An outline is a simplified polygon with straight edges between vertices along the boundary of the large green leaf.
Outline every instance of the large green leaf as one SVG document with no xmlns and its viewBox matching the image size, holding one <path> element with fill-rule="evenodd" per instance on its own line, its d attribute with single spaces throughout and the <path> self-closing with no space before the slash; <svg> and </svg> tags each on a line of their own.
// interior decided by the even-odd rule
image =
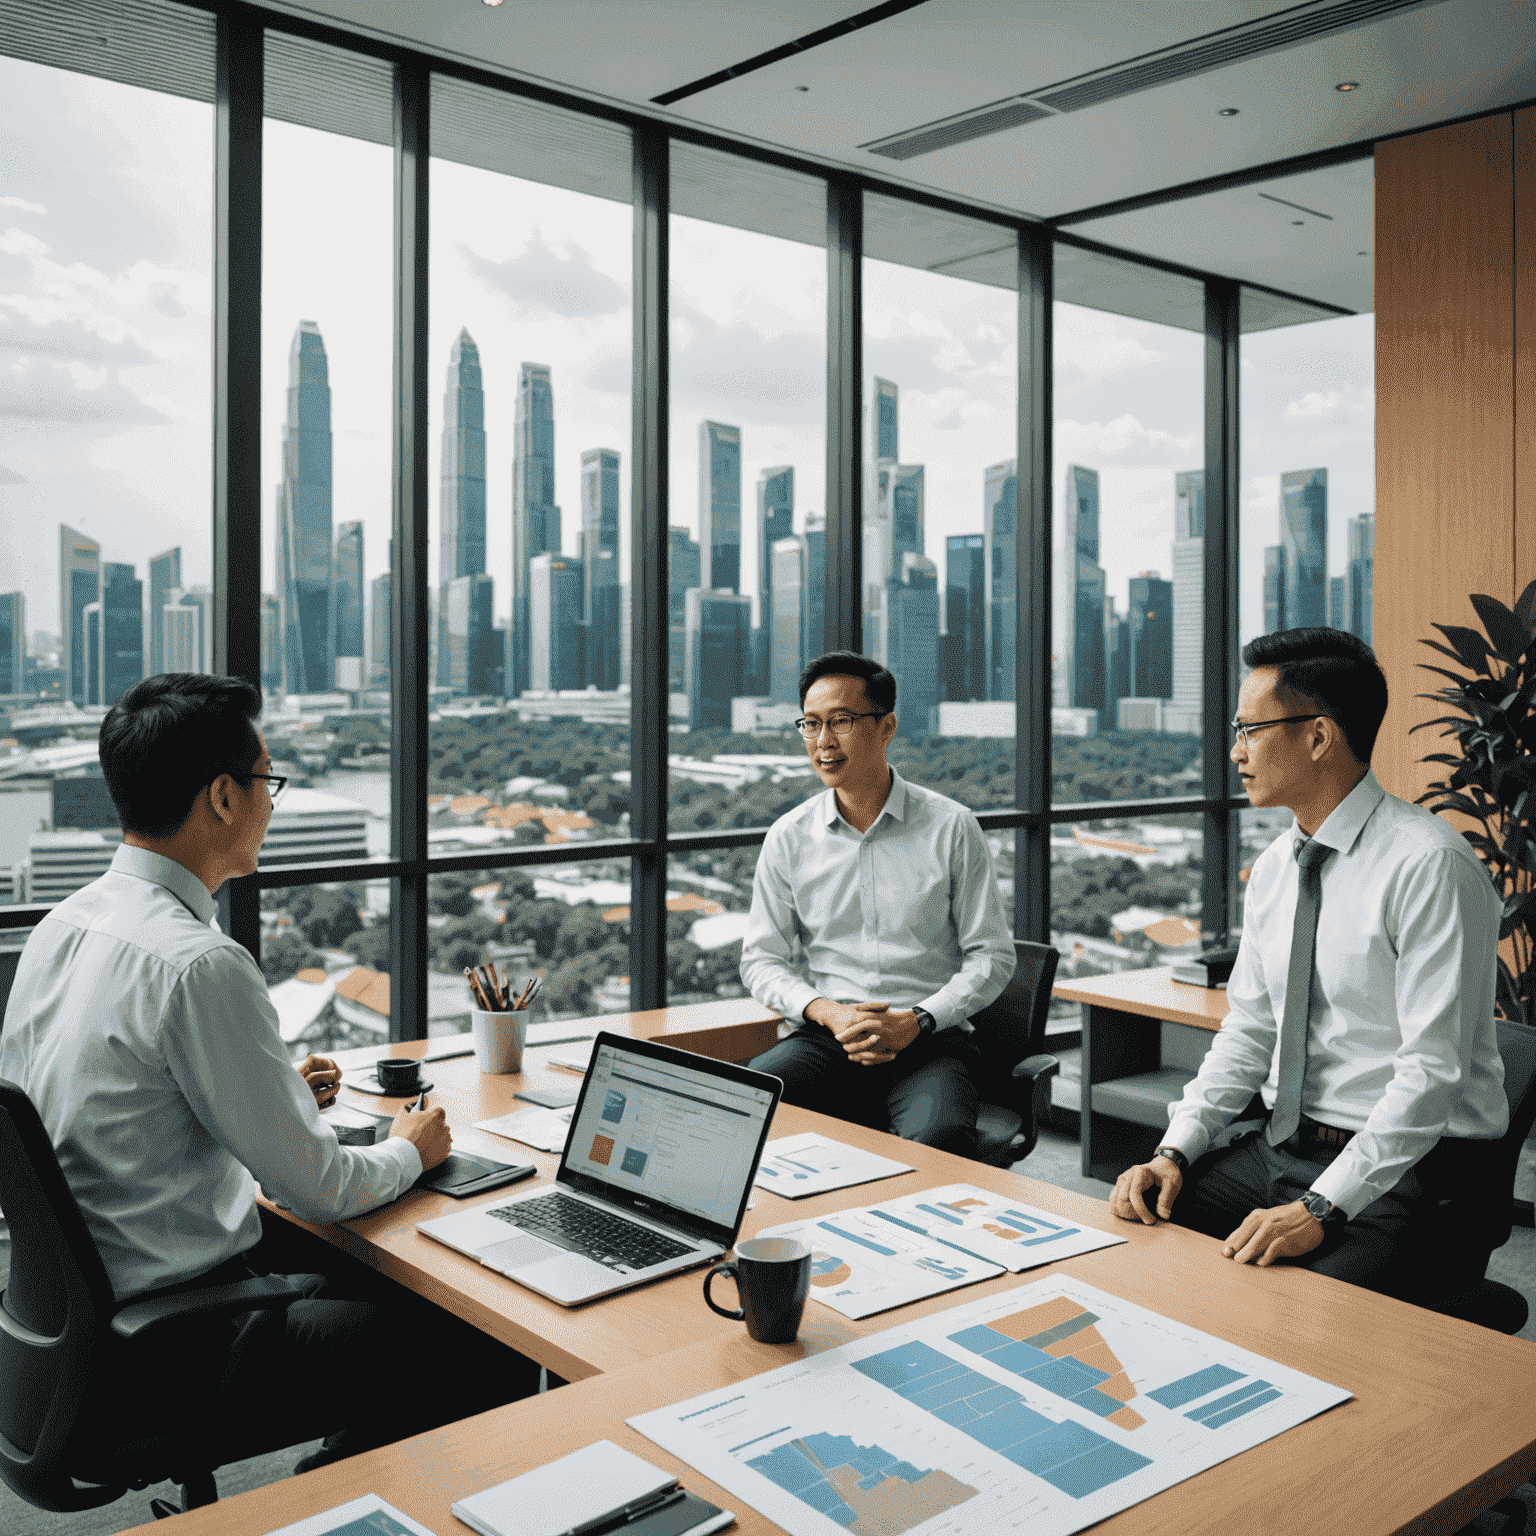
<svg viewBox="0 0 1536 1536">
<path fill-rule="evenodd" d="M 1487 658 L 1492 652 L 1485 637 L 1469 627 L 1432 624 L 1433 628 L 1446 637 L 1457 656 L 1469 670 L 1488 676 Z"/>
<path fill-rule="evenodd" d="M 1517 600 L 1514 611 L 1516 617 L 1526 628 L 1528 632 L 1536 633 L 1536 580 L 1533 580 Z"/>
<path fill-rule="evenodd" d="M 1512 665 L 1518 665 L 1531 642 L 1531 633 L 1511 610 L 1495 598 L 1485 594 L 1474 594 L 1469 598 L 1492 641 L 1496 654 Z"/>
</svg>

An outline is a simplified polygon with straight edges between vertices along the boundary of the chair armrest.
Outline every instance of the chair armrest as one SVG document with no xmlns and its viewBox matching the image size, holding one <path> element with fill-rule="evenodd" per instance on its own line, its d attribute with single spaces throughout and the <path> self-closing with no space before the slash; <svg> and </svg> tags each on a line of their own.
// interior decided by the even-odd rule
<svg viewBox="0 0 1536 1536">
<path fill-rule="evenodd" d="M 1014 1067 L 1012 1075 L 1016 1079 L 1028 1079 L 1032 1084 L 1045 1080 L 1060 1072 L 1061 1064 L 1057 1057 L 1047 1054 L 1040 1054 L 1023 1060 Z"/>
<path fill-rule="evenodd" d="M 111 1319 L 112 1330 L 121 1338 L 132 1340 L 167 1322 L 236 1316 L 251 1311 L 283 1308 L 305 1298 L 318 1286 L 321 1276 L 258 1276 L 241 1282 L 176 1293 L 123 1306 Z"/>
</svg>

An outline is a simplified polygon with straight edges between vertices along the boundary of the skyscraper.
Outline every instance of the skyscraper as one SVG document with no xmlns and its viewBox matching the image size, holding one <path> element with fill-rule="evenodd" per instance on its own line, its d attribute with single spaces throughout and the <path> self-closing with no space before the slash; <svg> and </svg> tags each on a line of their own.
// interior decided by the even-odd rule
<svg viewBox="0 0 1536 1536">
<path fill-rule="evenodd" d="M 751 690 L 757 694 L 769 692 L 771 685 L 771 652 L 773 641 L 771 548 L 776 542 L 791 537 L 794 499 L 794 472 L 792 466 L 772 466 L 761 471 L 757 485 L 755 539 L 759 585 L 755 610 Z"/>
<path fill-rule="evenodd" d="M 391 626 L 392 598 L 391 573 L 387 571 L 371 581 L 369 672 L 370 683 L 376 687 L 387 687 L 390 681 L 391 663 Z"/>
<path fill-rule="evenodd" d="M 580 546 L 586 584 L 584 618 L 587 628 L 587 682 L 601 689 L 610 690 L 619 687 L 624 633 L 622 627 L 619 570 L 619 487 L 621 456 L 616 450 L 594 447 L 581 453 L 581 490 L 582 524 Z"/>
<path fill-rule="evenodd" d="M 0 594 L 0 694 L 16 695 L 23 693 L 26 674 L 26 637 L 25 598 L 21 590 Z"/>
<path fill-rule="evenodd" d="M 807 605 L 806 576 L 807 555 L 805 539 L 792 536 L 775 540 L 770 548 L 771 589 L 768 610 L 771 627 L 770 668 L 768 695 L 774 703 L 798 703 L 797 679 L 805 663 Z"/>
<path fill-rule="evenodd" d="M 108 563 L 103 568 L 104 581 L 101 602 L 101 663 L 100 703 L 114 705 L 132 685 L 144 677 L 144 608 L 143 583 L 137 579 L 132 564 Z"/>
<path fill-rule="evenodd" d="M 749 643 L 751 598 L 726 590 L 691 588 L 685 593 L 685 665 L 684 690 L 690 702 L 690 729 L 731 726 L 731 698 L 742 695 Z"/>
<path fill-rule="evenodd" d="M 514 422 L 512 545 L 513 549 L 512 676 L 508 684 L 509 697 L 530 687 L 530 646 L 532 634 L 530 607 L 530 561 L 544 552 L 559 556 L 562 542 L 560 507 L 555 503 L 554 418 L 551 373 L 547 365 L 521 364 Z"/>
<path fill-rule="evenodd" d="M 1099 564 L 1099 487 L 1097 471 L 1069 464 L 1066 475 L 1064 556 L 1069 577 L 1065 596 L 1066 652 L 1070 676 L 1070 695 L 1072 707 L 1106 710 L 1106 663 L 1104 619 L 1106 588 L 1105 572 Z"/>
<path fill-rule="evenodd" d="M 1120 700 L 1134 696 L 1131 680 L 1131 633 L 1129 620 L 1118 613 L 1113 597 L 1106 597 L 1104 608 L 1106 675 L 1105 695 L 1102 720 L 1106 729 L 1118 729 Z"/>
<path fill-rule="evenodd" d="M 1280 534 L 1285 563 L 1285 628 L 1320 626 L 1327 624 L 1327 469 L 1318 468 L 1284 473 L 1281 478 L 1280 499 Z"/>
<path fill-rule="evenodd" d="M 1364 514 L 1347 523 L 1348 559 L 1345 595 L 1348 630 L 1369 645 L 1373 645 L 1374 613 L 1374 514 Z"/>
<path fill-rule="evenodd" d="M 1203 598 L 1205 506 L 1203 470 L 1176 472 L 1174 478 L 1174 534 L 1172 550 L 1173 660 L 1171 708 L 1165 712 L 1165 728 L 1171 732 L 1200 734 L 1203 697 Z"/>
<path fill-rule="evenodd" d="M 688 588 L 700 586 L 700 546 L 692 537 L 687 528 L 674 525 L 668 529 L 669 662 L 669 686 L 672 691 L 682 691 L 685 669 L 684 650 L 685 594 Z"/>
<path fill-rule="evenodd" d="M 802 667 L 827 651 L 825 614 L 827 578 L 825 515 L 820 513 L 806 512 L 803 536 L 806 548 L 805 605 L 803 623 L 803 654 Z M 798 691 L 794 696 L 798 703 Z"/>
<path fill-rule="evenodd" d="M 1016 461 L 1012 459 L 987 467 L 984 472 L 983 549 L 986 602 L 984 621 L 986 698 L 1001 701 L 1014 701 L 1018 565 Z"/>
<path fill-rule="evenodd" d="M 1328 578 L 1328 627 L 1340 630 L 1348 630 L 1346 599 L 1346 578 L 1342 576 Z"/>
<path fill-rule="evenodd" d="M 741 553 L 741 428 L 706 420 L 699 425 L 699 539 L 701 588 L 732 592 L 740 591 Z"/>
<path fill-rule="evenodd" d="M 167 594 L 168 600 L 161 610 L 162 630 L 162 670 L 166 672 L 202 672 L 203 610 L 199 603 L 184 601 L 180 590 L 174 588 Z"/>
<path fill-rule="evenodd" d="M 364 531 L 361 521 L 351 521 L 341 525 L 337 533 L 334 560 L 334 586 L 336 686 L 353 691 L 363 687 L 364 625 Z"/>
<path fill-rule="evenodd" d="M 444 398 L 444 424 L 441 447 L 441 511 L 440 578 L 443 585 L 458 577 L 484 574 L 486 567 L 486 472 L 487 454 L 482 373 L 478 348 L 466 329 L 461 329 L 450 351 Z"/>
<path fill-rule="evenodd" d="M 895 462 L 899 457 L 899 392 L 897 384 L 876 376 L 873 382 L 874 409 L 873 428 L 873 459 Z"/>
<path fill-rule="evenodd" d="M 263 688 L 272 692 L 280 692 L 283 686 L 282 656 L 283 652 L 282 637 L 281 604 L 274 594 L 263 594 L 261 614 L 261 675 Z"/>
<path fill-rule="evenodd" d="M 100 544 L 66 525 L 60 524 L 60 582 L 61 666 L 65 673 L 65 693 L 78 705 L 86 704 L 93 672 L 88 662 L 83 614 L 86 607 L 99 600 L 101 579 Z"/>
<path fill-rule="evenodd" d="M 986 696 L 986 537 L 974 535 L 949 536 L 947 540 L 945 619 L 948 641 L 946 656 L 948 671 L 943 680 L 945 698 L 952 701 L 983 700 Z"/>
<path fill-rule="evenodd" d="M 279 600 L 282 608 L 284 678 L 288 693 L 317 693 L 331 688 L 336 623 L 332 595 L 332 445 L 327 355 L 316 323 L 305 320 L 297 326 L 290 349 L 286 412 L 282 436 L 283 479 L 277 494 Z"/>
<path fill-rule="evenodd" d="M 863 533 L 864 637 L 866 654 L 883 663 L 888 663 L 889 630 L 888 597 L 891 582 L 900 580 L 904 554 L 925 552 L 925 471 L 922 465 L 902 465 L 883 459 L 876 462 L 872 472 L 873 495 L 865 510 Z"/>
<path fill-rule="evenodd" d="M 502 659 L 497 653 L 497 633 L 494 627 L 493 598 L 493 578 L 482 573 L 454 578 L 444 589 L 443 632 L 447 642 L 447 685 L 457 694 L 483 695 L 500 693 Z"/>
<path fill-rule="evenodd" d="M 1144 572 L 1129 579 L 1129 680 L 1132 697 L 1166 699 L 1172 694 L 1173 649 L 1173 585 L 1154 572 Z"/>
<path fill-rule="evenodd" d="M 928 735 L 930 715 L 939 700 L 938 677 L 938 573 L 935 563 L 922 554 L 907 551 L 903 553 L 900 575 L 889 583 L 890 647 L 889 668 L 897 680 L 898 731 L 903 737 L 918 738 Z"/>
<path fill-rule="evenodd" d="M 82 611 L 84 665 L 86 669 L 85 688 L 85 704 L 93 706 L 101 704 L 102 614 L 102 604 L 99 599 L 86 605 Z"/>
<path fill-rule="evenodd" d="M 584 627 L 582 612 L 585 583 L 582 561 L 544 552 L 530 561 L 530 688 L 543 692 L 585 687 Z"/>
<path fill-rule="evenodd" d="M 163 643 L 163 608 L 173 600 L 169 595 L 171 591 L 182 587 L 180 548 L 175 547 L 149 559 L 149 612 L 150 626 L 148 668 L 147 675 L 154 676 L 164 671 L 197 669 L 172 669 L 164 662 Z"/>
<path fill-rule="evenodd" d="M 1264 633 L 1274 633 L 1288 627 L 1286 609 L 1286 572 L 1285 551 L 1283 546 L 1273 545 L 1264 548 Z"/>
</svg>

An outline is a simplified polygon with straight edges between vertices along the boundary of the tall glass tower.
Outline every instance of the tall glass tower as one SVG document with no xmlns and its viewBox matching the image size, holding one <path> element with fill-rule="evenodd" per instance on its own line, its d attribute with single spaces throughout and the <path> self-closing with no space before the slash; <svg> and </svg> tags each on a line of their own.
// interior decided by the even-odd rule
<svg viewBox="0 0 1536 1536">
<path fill-rule="evenodd" d="M 1066 653 L 1070 676 L 1070 702 L 1073 707 L 1106 710 L 1105 598 L 1107 594 L 1104 569 L 1099 565 L 1099 484 L 1097 471 L 1069 464 L 1066 475 L 1064 552 L 1068 575 L 1065 611 L 1067 626 Z"/>
<path fill-rule="evenodd" d="M 1285 565 L 1285 628 L 1325 626 L 1328 620 L 1327 549 L 1327 468 L 1317 468 L 1283 473 L 1281 478 L 1280 501 L 1280 533 Z"/>
<path fill-rule="evenodd" d="M 170 595 L 173 590 L 182 588 L 180 548 L 175 547 L 151 558 L 149 562 L 149 619 L 150 623 L 148 675 L 153 676 L 168 670 L 164 655 L 164 607 L 174 601 Z"/>
<path fill-rule="evenodd" d="M 771 556 L 770 552 L 777 542 L 791 537 L 794 499 L 794 472 L 792 466 L 772 466 L 762 470 L 758 479 L 755 539 L 759 586 L 753 635 L 753 676 L 748 685 L 754 694 L 769 693 L 773 667 L 771 656 L 774 639 Z"/>
<path fill-rule="evenodd" d="M 289 378 L 282 441 L 283 480 L 277 491 L 277 550 L 284 653 L 284 676 L 287 692 L 301 694 L 327 691 L 332 685 L 332 663 L 335 652 L 335 614 L 332 602 L 332 443 L 327 354 L 317 324 L 306 319 L 296 327 L 289 355 Z"/>
<path fill-rule="evenodd" d="M 341 525 L 337 533 L 334 556 L 334 583 L 336 686 L 355 691 L 364 686 L 363 666 L 364 644 L 364 529 L 361 521 L 351 521 Z"/>
<path fill-rule="evenodd" d="M 806 578 L 806 540 L 790 536 L 775 541 L 770 547 L 771 589 L 769 610 L 771 627 L 770 667 L 768 695 L 773 702 L 789 704 L 798 702 L 797 678 L 804 665 L 805 629 L 807 603 Z"/>
<path fill-rule="evenodd" d="M 1374 576 L 1374 514 L 1364 514 L 1348 522 L 1348 561 L 1345 594 L 1345 616 L 1349 631 L 1369 644 L 1373 644 Z"/>
<path fill-rule="evenodd" d="M 884 460 L 895 462 L 899 457 L 899 387 L 891 381 L 876 376 L 873 382 L 874 409 L 873 456 L 876 461 Z"/>
<path fill-rule="evenodd" d="M 478 349 L 466 328 L 461 330 L 450 351 L 444 399 L 444 424 L 441 448 L 441 514 L 440 573 L 441 585 L 457 577 L 484 574 L 486 564 L 486 441 L 482 373 Z"/>
<path fill-rule="evenodd" d="M 19 694 L 23 692 L 26 669 L 26 626 L 24 593 L 18 590 L 0 595 L 0 693 Z"/>
<path fill-rule="evenodd" d="M 1010 459 L 988 467 L 984 473 L 984 497 L 983 550 L 985 606 L 984 620 L 985 698 L 1002 701 L 1015 700 L 1015 668 L 1018 554 L 1017 543 L 1017 487 L 1016 460 Z"/>
<path fill-rule="evenodd" d="M 60 551 L 59 564 L 60 586 L 61 664 L 64 674 L 65 696 L 79 705 L 87 704 L 94 674 L 88 660 L 84 614 L 87 607 L 99 601 L 101 580 L 100 544 L 66 525 L 60 524 Z"/>
<path fill-rule="evenodd" d="M 900 574 L 889 582 L 889 667 L 896 679 L 898 730 L 903 737 L 918 738 L 928 735 L 931 713 L 939 700 L 938 677 L 938 574 L 936 565 L 924 555 L 908 551 L 902 554 Z"/>
<path fill-rule="evenodd" d="M 521 365 L 514 420 L 512 551 L 513 596 L 510 697 L 530 688 L 530 562 L 543 552 L 559 556 L 562 541 L 560 508 L 555 502 L 554 415 L 550 367 L 526 362 Z"/>
<path fill-rule="evenodd" d="M 1172 549 L 1172 598 L 1173 650 L 1171 707 L 1165 711 L 1165 729 L 1170 732 L 1196 734 L 1200 733 L 1203 698 L 1203 599 L 1205 503 L 1203 470 L 1175 472 L 1174 483 L 1174 535 Z"/>
<path fill-rule="evenodd" d="M 699 537 L 701 568 L 700 583 L 702 588 L 725 592 L 740 592 L 741 560 L 741 428 L 706 420 L 700 423 L 699 450 Z"/>
<path fill-rule="evenodd" d="M 584 621 L 587 626 L 587 682 L 602 690 L 616 689 L 620 683 L 623 640 L 621 586 L 619 575 L 619 511 L 621 455 L 607 447 L 584 450 L 581 457 L 581 498 L 582 520 L 580 551 L 585 582 Z"/>
<path fill-rule="evenodd" d="M 947 542 L 945 613 L 947 636 L 944 698 L 955 702 L 985 699 L 986 658 L 985 535 L 949 535 Z"/>
<path fill-rule="evenodd" d="M 143 583 L 136 578 L 134 565 L 108 562 L 103 568 L 104 582 L 100 603 L 101 619 L 100 660 L 101 670 L 100 703 L 114 705 L 132 685 L 144 677 Z"/>
</svg>

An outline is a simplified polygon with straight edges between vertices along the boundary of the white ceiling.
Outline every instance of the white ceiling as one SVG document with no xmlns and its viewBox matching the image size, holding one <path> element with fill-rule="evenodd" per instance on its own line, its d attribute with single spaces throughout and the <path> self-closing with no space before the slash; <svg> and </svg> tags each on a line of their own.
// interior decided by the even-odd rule
<svg viewBox="0 0 1536 1536">
<path fill-rule="evenodd" d="M 870 9 L 869 0 L 509 0 L 495 8 L 476 0 L 276 0 L 279 8 L 676 120 L 1024 215 L 1051 219 L 1536 98 L 1536 5 L 1529 0 L 1432 0 L 1379 20 L 1095 105 L 898 162 L 858 146 L 1265 17 L 1330 10 L 1330 0 L 933 0 L 658 108 L 651 99 Z M 1075 232 L 1107 243 L 1353 309 L 1371 308 L 1372 198 L 1369 161 L 1199 195 L 1147 209 L 1070 223 Z M 1361 85 L 1346 95 L 1334 87 L 1348 79 Z"/>
</svg>

